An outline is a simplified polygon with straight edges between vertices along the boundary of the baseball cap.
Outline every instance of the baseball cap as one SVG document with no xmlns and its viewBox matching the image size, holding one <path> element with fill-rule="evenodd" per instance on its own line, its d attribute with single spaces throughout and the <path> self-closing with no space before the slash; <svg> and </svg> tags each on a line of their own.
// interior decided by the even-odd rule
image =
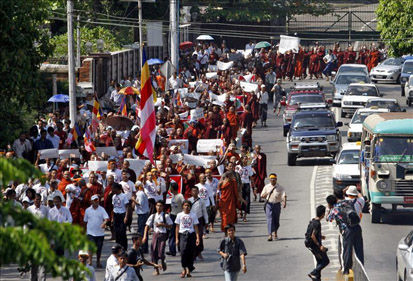
<svg viewBox="0 0 413 281">
<path fill-rule="evenodd" d="M 88 251 L 84 250 L 80 250 L 78 254 L 78 256 L 89 256 L 89 255 Z"/>
<path fill-rule="evenodd" d="M 99 196 L 96 194 L 92 196 L 91 198 L 92 202 L 94 200 L 99 199 Z"/>
<path fill-rule="evenodd" d="M 347 190 L 346 193 L 348 195 L 356 196 L 358 195 L 358 191 L 356 186 L 354 185 L 350 185 Z"/>
</svg>

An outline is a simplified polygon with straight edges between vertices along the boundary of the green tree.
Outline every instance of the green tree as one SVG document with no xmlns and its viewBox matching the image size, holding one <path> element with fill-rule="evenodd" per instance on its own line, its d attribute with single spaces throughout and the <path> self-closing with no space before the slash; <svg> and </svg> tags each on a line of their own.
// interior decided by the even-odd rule
<svg viewBox="0 0 413 281">
<path fill-rule="evenodd" d="M 64 223 L 59 223 L 37 218 L 30 213 L 21 208 L 16 207 L 8 202 L 0 201 L 0 267 L 9 264 L 18 264 L 21 268 L 30 265 L 40 265 L 45 267 L 46 272 L 51 274 L 55 277 L 60 276 L 67 280 L 73 276 L 76 280 L 80 280 L 84 278 L 83 273 L 86 269 L 80 262 L 56 255 L 52 248 L 51 244 L 57 244 L 72 254 L 79 249 L 89 249 L 94 250 L 94 247 L 88 240 L 80 227 Z M 12 160 L 4 158 L 0 158 L 0 190 L 4 188 L 4 185 L 10 181 L 26 182 L 30 177 L 43 177 L 40 171 L 36 169 L 27 161 L 23 159 Z"/>
<path fill-rule="evenodd" d="M 26 129 L 32 122 L 37 110 L 44 104 L 45 94 L 39 87 L 40 80 L 38 70 L 41 64 L 52 53 L 52 47 L 49 42 L 48 29 L 41 28 L 49 17 L 49 2 L 46 0 L 28 1 L 24 0 L 0 1 L 1 20 L 0 25 L 1 34 L 0 39 L 0 95 L 2 98 L 0 105 L 0 119 L 2 123 L 0 127 L 0 147 L 13 141 L 22 129 Z"/>
<path fill-rule="evenodd" d="M 390 47 L 390 54 L 397 56 L 408 54 L 413 52 L 413 1 L 409 0 L 381 0 L 376 11 L 378 22 L 378 30 L 380 31 L 381 37 Z"/>
<path fill-rule="evenodd" d="M 103 27 L 97 27 L 91 28 L 85 27 L 81 27 L 80 31 L 81 35 L 81 55 L 87 55 L 86 42 L 92 43 L 92 52 L 98 52 L 97 47 L 96 41 L 99 39 L 103 39 L 104 43 L 104 51 L 115 51 L 121 49 L 121 47 L 117 39 L 111 31 Z M 53 53 L 53 57 L 67 57 L 67 33 L 58 35 L 51 38 L 51 42 L 55 48 Z M 74 43 L 76 46 L 76 37 Z"/>
</svg>

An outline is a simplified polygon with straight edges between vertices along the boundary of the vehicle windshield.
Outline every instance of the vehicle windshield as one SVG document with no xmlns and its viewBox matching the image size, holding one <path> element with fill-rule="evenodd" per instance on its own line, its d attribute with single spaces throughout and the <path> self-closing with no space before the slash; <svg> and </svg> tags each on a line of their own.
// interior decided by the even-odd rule
<svg viewBox="0 0 413 281">
<path fill-rule="evenodd" d="M 339 164 L 358 164 L 359 162 L 359 150 L 343 150 L 341 153 L 337 162 Z"/>
<path fill-rule="evenodd" d="M 359 112 L 354 114 L 352 120 L 351 119 L 351 124 L 362 124 L 367 117 L 372 114 L 376 113 L 378 112 Z"/>
<path fill-rule="evenodd" d="M 379 137 L 375 143 L 374 152 L 374 160 L 377 162 L 413 162 L 413 137 Z"/>
<path fill-rule="evenodd" d="M 375 87 L 365 86 L 350 86 L 347 91 L 346 95 L 361 96 L 378 96 L 377 90 Z"/>
<path fill-rule="evenodd" d="M 357 72 L 366 73 L 365 69 L 361 67 L 347 66 L 341 66 L 339 70 L 339 72 L 354 72 L 352 73 Z"/>
<path fill-rule="evenodd" d="M 337 78 L 336 83 L 337 84 L 345 84 L 347 85 L 353 83 L 367 83 L 367 77 L 363 75 L 364 76 L 346 75 L 341 75 Z"/>
<path fill-rule="evenodd" d="M 407 62 L 404 64 L 402 72 L 405 73 L 412 73 L 413 71 L 413 61 L 408 61 L 410 62 Z"/>
<path fill-rule="evenodd" d="M 303 104 L 308 103 L 324 103 L 323 97 L 320 95 L 292 95 L 290 98 L 289 105 L 295 105 L 299 103 Z"/>
<path fill-rule="evenodd" d="M 384 63 L 381 64 L 385 65 L 398 66 L 402 64 L 404 60 L 401 58 L 389 58 L 382 62 Z"/>
<path fill-rule="evenodd" d="M 302 129 L 317 128 L 315 129 L 322 128 L 334 128 L 335 126 L 334 117 L 333 119 L 332 115 L 328 114 L 329 115 L 316 115 L 310 116 L 308 115 L 296 116 L 293 127 L 296 130 Z"/>
<path fill-rule="evenodd" d="M 395 101 L 385 100 L 372 100 L 374 101 L 369 101 L 366 105 L 366 107 L 369 107 L 376 106 L 380 108 L 388 108 L 396 105 L 397 103 Z"/>
</svg>

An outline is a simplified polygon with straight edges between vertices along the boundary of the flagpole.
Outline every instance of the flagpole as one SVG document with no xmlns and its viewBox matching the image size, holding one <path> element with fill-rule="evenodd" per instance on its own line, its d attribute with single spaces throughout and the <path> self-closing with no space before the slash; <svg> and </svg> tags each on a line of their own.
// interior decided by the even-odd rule
<svg viewBox="0 0 413 281">
<path fill-rule="evenodd" d="M 73 34 L 73 28 L 72 24 L 73 12 L 73 0 L 67 0 L 67 23 L 68 45 L 68 65 L 69 99 L 69 116 L 72 126 L 74 126 L 76 121 L 76 103 L 75 82 L 75 64 L 74 57 Z"/>
<path fill-rule="evenodd" d="M 142 26 L 142 0 L 138 0 L 138 5 L 139 29 L 139 53 L 140 51 L 139 58 L 140 63 L 139 65 L 139 69 L 142 70 L 142 61 L 143 51 Z"/>
</svg>

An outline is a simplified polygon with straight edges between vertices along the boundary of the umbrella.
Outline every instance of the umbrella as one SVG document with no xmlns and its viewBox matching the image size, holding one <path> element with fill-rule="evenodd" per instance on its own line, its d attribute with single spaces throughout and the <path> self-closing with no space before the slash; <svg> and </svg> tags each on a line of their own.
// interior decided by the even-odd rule
<svg viewBox="0 0 413 281">
<path fill-rule="evenodd" d="M 113 116 L 106 118 L 106 120 L 105 121 L 107 126 L 111 126 L 113 129 L 122 131 L 129 130 L 133 127 L 134 124 L 132 120 L 131 121 L 128 117 L 122 116 Z"/>
<path fill-rule="evenodd" d="M 255 46 L 256 49 L 266 48 L 271 46 L 271 45 L 270 43 L 265 41 L 260 41 L 262 42 L 257 43 Z"/>
<path fill-rule="evenodd" d="M 59 94 L 52 96 L 48 101 L 48 102 L 61 103 L 65 103 L 69 102 L 69 97 L 68 95 Z"/>
<path fill-rule="evenodd" d="M 140 94 L 140 92 L 137 88 L 131 87 L 130 86 L 128 87 L 122 88 L 119 92 L 119 94 L 126 95 L 131 95 Z"/>
<path fill-rule="evenodd" d="M 179 48 L 181 49 L 185 49 L 189 48 L 193 46 L 193 42 L 187 41 L 180 43 Z"/>
<path fill-rule="evenodd" d="M 215 39 L 209 35 L 201 35 L 197 37 L 196 40 L 201 40 L 210 41 Z"/>
<path fill-rule="evenodd" d="M 161 64 L 165 63 L 163 61 L 157 58 L 151 58 L 153 59 L 150 59 L 147 61 L 148 65 L 152 66 L 151 65 Z"/>
</svg>

